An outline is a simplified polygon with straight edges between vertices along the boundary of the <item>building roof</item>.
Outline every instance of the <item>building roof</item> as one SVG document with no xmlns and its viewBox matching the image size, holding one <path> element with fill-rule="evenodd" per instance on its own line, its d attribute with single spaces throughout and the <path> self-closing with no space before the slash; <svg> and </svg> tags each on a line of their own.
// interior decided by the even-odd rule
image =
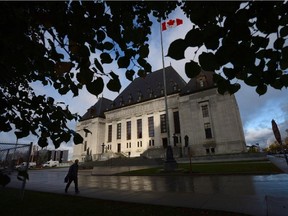
<svg viewBox="0 0 288 216">
<path fill-rule="evenodd" d="M 139 77 L 129 84 L 116 98 L 113 102 L 112 106 L 110 106 L 110 109 L 115 109 L 121 107 L 130 105 L 145 101 L 150 100 L 164 96 L 163 70 L 164 69 L 160 69 L 156 71 L 148 74 L 145 78 Z M 185 87 L 187 83 L 184 80 L 175 70 L 172 66 L 165 67 L 166 87 L 167 95 L 178 93 Z"/>
<path fill-rule="evenodd" d="M 199 75 L 198 75 L 194 78 L 191 79 L 188 83 L 182 90 L 179 95 L 183 95 L 190 94 L 216 87 L 216 83 L 213 80 L 213 76 L 214 72 L 208 71 L 204 71 L 202 70 Z"/>
<path fill-rule="evenodd" d="M 99 99 L 94 105 L 90 107 L 87 111 L 82 117 L 80 121 L 82 121 L 97 117 L 100 117 L 105 118 L 104 112 L 109 108 L 112 103 L 112 101 L 106 98 L 103 97 Z"/>
<path fill-rule="evenodd" d="M 91 106 L 87 111 L 82 117 L 80 121 L 82 121 L 97 117 L 105 118 L 104 112 L 126 106 L 150 100 L 157 98 L 164 97 L 163 68 L 148 74 L 145 78 L 139 77 L 134 80 L 112 101 L 103 97 L 98 100 L 95 105 Z M 214 72 L 202 71 L 200 73 L 196 78 L 192 78 L 187 84 L 184 80 L 175 70 L 172 66 L 165 67 L 166 85 L 167 95 L 176 94 L 184 95 L 191 94 L 201 91 L 216 87 L 213 81 L 213 76 Z"/>
</svg>

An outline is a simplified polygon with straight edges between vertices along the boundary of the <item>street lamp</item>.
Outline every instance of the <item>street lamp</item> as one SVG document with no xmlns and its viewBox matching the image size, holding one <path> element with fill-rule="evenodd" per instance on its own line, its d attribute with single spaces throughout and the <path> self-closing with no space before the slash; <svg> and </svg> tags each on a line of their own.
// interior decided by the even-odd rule
<svg viewBox="0 0 288 216">
<path fill-rule="evenodd" d="M 104 142 L 101 146 L 102 146 L 102 155 L 104 152 L 105 146 Z"/>
</svg>

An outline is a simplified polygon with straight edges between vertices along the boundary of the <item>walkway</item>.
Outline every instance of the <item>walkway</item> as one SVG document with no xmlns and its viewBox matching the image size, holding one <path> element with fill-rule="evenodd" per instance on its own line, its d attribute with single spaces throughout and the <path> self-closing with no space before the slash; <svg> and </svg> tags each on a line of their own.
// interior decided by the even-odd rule
<svg viewBox="0 0 288 216">
<path fill-rule="evenodd" d="M 110 200 L 172 206 L 208 209 L 221 210 L 241 213 L 258 216 L 264 215 L 275 216 L 288 215 L 288 174 L 266 175 L 258 175 L 254 176 L 250 175 L 194 176 L 130 176 L 107 176 L 107 171 L 111 170 L 110 174 L 117 172 L 116 168 L 102 168 L 98 167 L 97 173 L 101 176 L 95 176 L 91 175 L 91 171 L 80 171 L 79 176 L 79 184 L 80 192 L 79 196 Z M 65 185 L 63 180 L 68 168 L 58 169 L 28 171 L 31 179 L 27 182 L 26 189 L 31 190 L 42 191 L 63 194 Z M 12 176 L 10 187 L 21 187 L 21 182 Z M 275 162 L 282 164 L 282 158 L 271 158 Z M 68 194 L 74 195 L 72 186 Z M 132 169 L 137 167 L 120 168 L 123 169 Z"/>
</svg>

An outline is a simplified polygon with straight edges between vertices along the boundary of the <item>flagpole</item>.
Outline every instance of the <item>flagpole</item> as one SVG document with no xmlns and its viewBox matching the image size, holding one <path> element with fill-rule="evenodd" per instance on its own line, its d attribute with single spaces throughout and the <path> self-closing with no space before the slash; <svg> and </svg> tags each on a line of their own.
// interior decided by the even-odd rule
<svg viewBox="0 0 288 216">
<path fill-rule="evenodd" d="M 168 105 L 167 98 L 166 79 L 165 66 L 164 57 L 163 38 L 162 32 L 161 17 L 160 20 L 160 32 L 161 50 L 162 61 L 163 71 L 163 78 L 164 96 L 165 103 L 166 121 L 167 139 L 166 159 L 164 169 L 167 171 L 171 171 L 175 170 L 176 167 L 177 169 L 177 164 L 173 156 L 173 152 L 170 143 L 170 129 L 169 122 Z"/>
<path fill-rule="evenodd" d="M 163 83 L 164 91 L 165 105 L 166 119 L 166 123 L 167 127 L 166 125 L 168 140 L 168 146 L 170 146 L 170 131 L 169 122 L 168 107 L 167 96 L 166 81 L 165 64 L 164 60 L 164 56 L 163 39 L 162 31 L 161 20 L 160 22 L 160 32 L 161 48 L 162 59 L 163 75 Z"/>
</svg>

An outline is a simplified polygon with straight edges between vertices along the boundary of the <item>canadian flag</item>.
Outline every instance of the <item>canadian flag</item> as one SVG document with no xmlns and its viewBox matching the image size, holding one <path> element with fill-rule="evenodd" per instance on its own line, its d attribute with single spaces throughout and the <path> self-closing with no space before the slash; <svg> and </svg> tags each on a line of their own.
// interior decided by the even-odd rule
<svg viewBox="0 0 288 216">
<path fill-rule="evenodd" d="M 176 27 L 177 26 L 183 24 L 183 20 L 181 19 L 175 18 L 177 19 L 171 19 L 167 21 L 162 23 L 162 31 L 164 31 L 170 28 Z"/>
</svg>

